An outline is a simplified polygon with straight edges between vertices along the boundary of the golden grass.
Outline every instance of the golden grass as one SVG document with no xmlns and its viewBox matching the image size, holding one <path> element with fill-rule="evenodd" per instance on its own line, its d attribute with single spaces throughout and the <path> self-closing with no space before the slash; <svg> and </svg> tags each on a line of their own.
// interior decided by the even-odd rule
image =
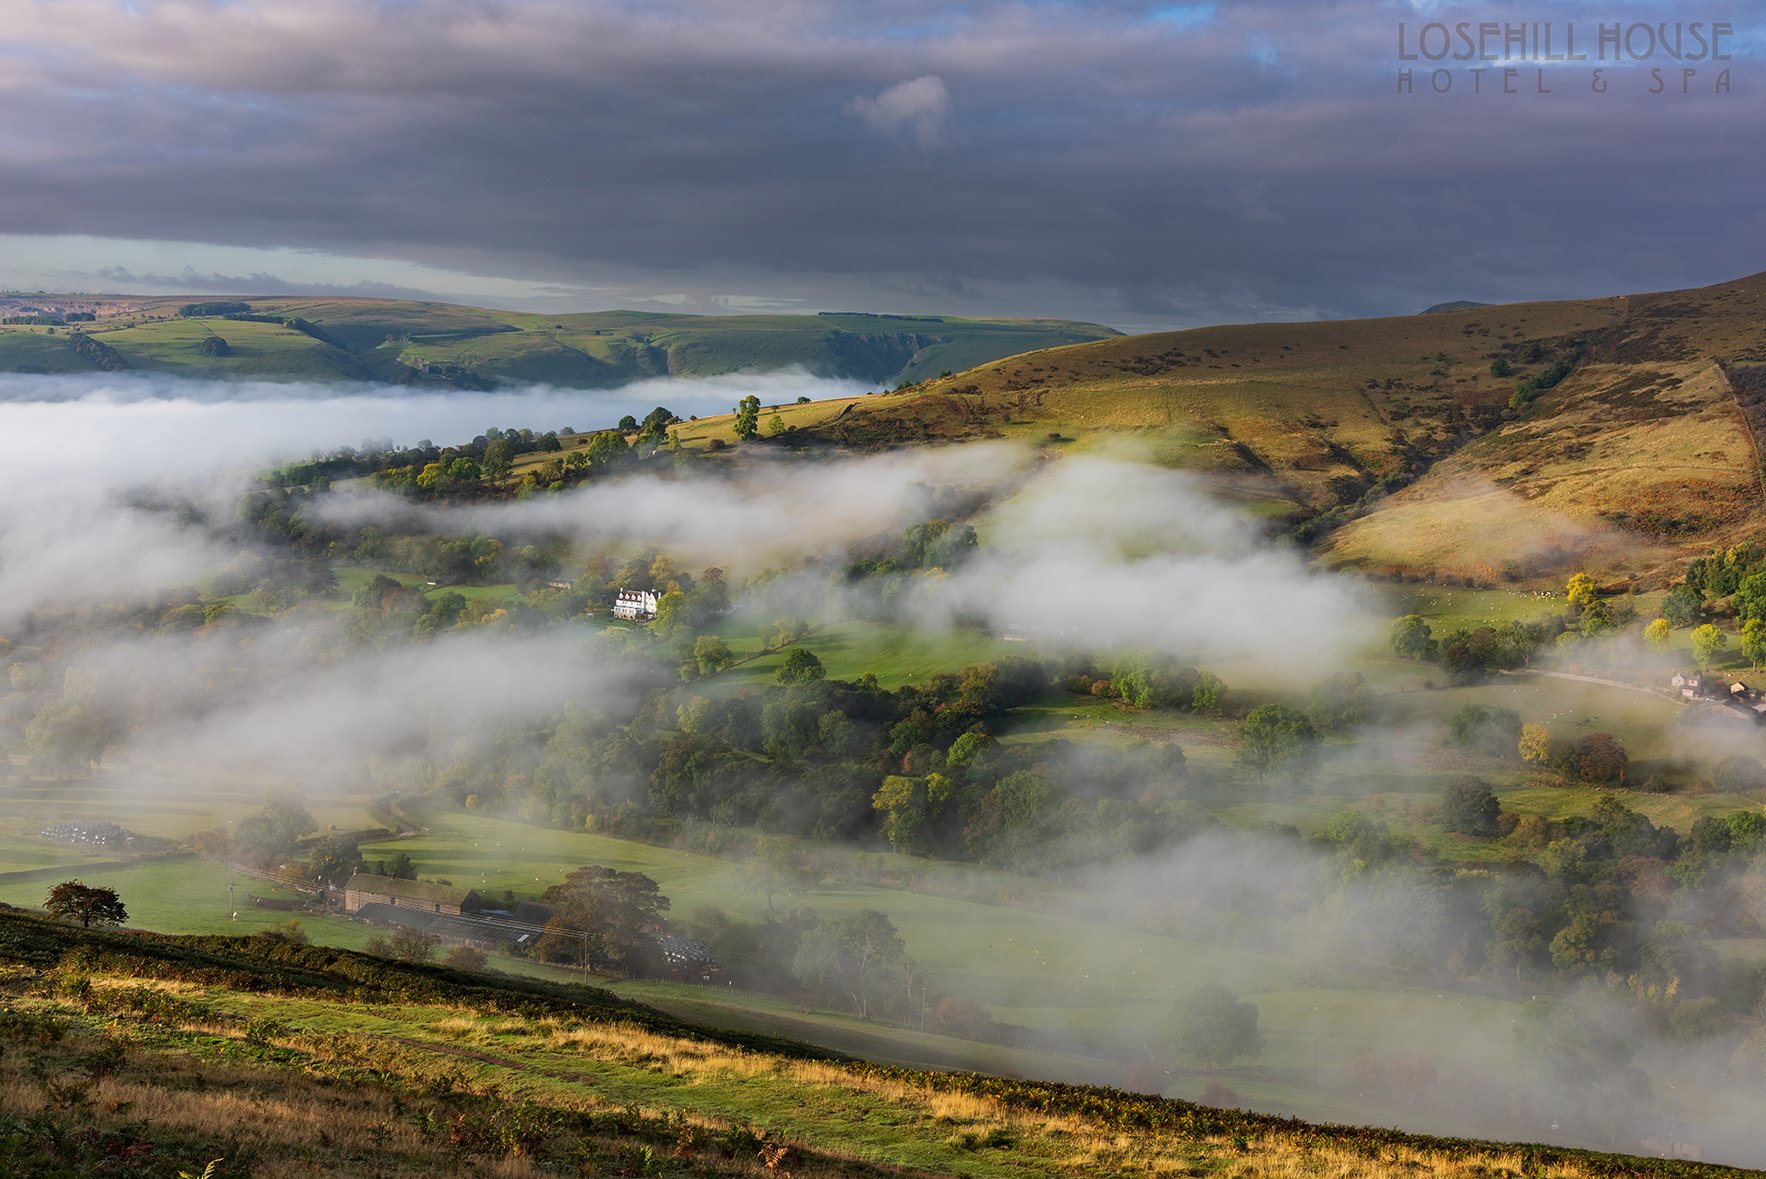
<svg viewBox="0 0 1766 1179">
<path fill-rule="evenodd" d="M 1601 578 L 1646 572 L 1665 577 L 1693 556 L 1762 524 L 1761 477 L 1751 435 L 1720 368 L 1706 359 L 1688 363 L 1591 364 L 1547 394 L 1526 415 L 1436 465 L 1427 475 L 1365 516 L 1336 531 L 1321 549 L 1327 562 L 1375 571 L 1409 569 L 1485 580 L 1557 578 L 1567 570 L 1585 567 Z"/>
<path fill-rule="evenodd" d="M 164 1023 L 113 1020 L 105 1034 L 128 1047 L 125 1067 L 90 1088 L 91 1108 L 125 1118 L 150 1109 L 155 1128 L 189 1142 L 231 1144 L 268 1160 L 254 1175 L 312 1174 L 314 1158 L 372 1160 L 374 1174 L 483 1174 L 514 1177 L 547 1173 L 524 1156 L 461 1156 L 442 1134 L 419 1132 L 411 1095 L 449 1090 L 585 1113 L 629 1105 L 597 1095 L 602 1083 L 569 1068 L 572 1057 L 594 1063 L 594 1078 L 623 1077 L 621 1092 L 645 1074 L 665 1079 L 638 1108 L 688 1145 L 744 1124 L 699 1106 L 695 1094 L 715 1085 L 722 1109 L 751 1092 L 797 1112 L 763 1136 L 769 1144 L 754 1156 L 719 1159 L 706 1174 L 793 1176 L 812 1179 L 880 1173 L 836 1127 L 877 1118 L 918 1150 L 942 1151 L 951 1173 L 1160 1176 L 1403 1178 L 1534 1175 L 1546 1179 L 1580 1179 L 1591 1172 L 1575 1160 L 1541 1169 L 1500 1146 L 1437 1150 L 1409 1144 L 1368 1146 L 1273 1131 L 1246 1139 L 1123 1132 L 1074 1116 L 1044 1116 L 1003 1099 L 951 1090 L 936 1078 L 884 1073 L 836 1061 L 794 1059 L 622 1025 L 476 1014 L 449 1006 L 408 1006 L 372 1014 L 343 1002 L 308 1000 L 282 1003 L 289 1026 L 268 1040 L 298 1057 L 292 1067 L 221 1060 L 198 1044 L 176 1049 L 177 1031 L 242 1043 L 248 1019 L 271 1008 L 263 997 L 167 986 L 213 1005 L 220 1014 L 172 1030 Z M 20 1053 L 0 1055 L 0 1115 L 29 1116 L 47 1109 L 49 1094 L 30 1077 Z M 298 1030 L 301 1019 L 362 1011 L 361 1031 Z M 80 1010 L 77 1000 L 38 996 L 19 1005 L 67 1013 Z M 369 1075 L 401 1078 L 404 1094 L 363 1079 Z M 136 979 L 97 977 L 95 988 L 140 985 Z"/>
</svg>

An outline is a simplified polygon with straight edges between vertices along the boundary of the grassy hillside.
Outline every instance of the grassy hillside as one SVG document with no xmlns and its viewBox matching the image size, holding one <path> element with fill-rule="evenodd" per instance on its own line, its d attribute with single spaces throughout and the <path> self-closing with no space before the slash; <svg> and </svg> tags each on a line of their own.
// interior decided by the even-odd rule
<svg viewBox="0 0 1766 1179">
<path fill-rule="evenodd" d="M 85 299 L 77 306 L 98 316 L 94 322 L 65 325 L 0 325 L 0 372 L 92 371 L 105 365 L 71 346 L 77 331 L 112 348 L 127 369 L 178 374 L 283 379 L 424 381 L 478 388 L 507 383 L 540 382 L 587 388 L 611 387 L 651 376 L 703 376 L 800 366 L 814 373 L 889 385 L 971 367 L 1015 352 L 1113 336 L 1111 328 L 1063 321 L 848 314 L 705 316 L 612 312 L 543 316 L 440 304 L 373 299 L 257 298 L 216 302 L 216 314 L 181 315 L 188 298 L 136 298 L 124 300 Z M 0 299 L 0 318 L 26 309 L 20 299 Z"/>
<path fill-rule="evenodd" d="M 1328 561 L 1375 572 L 1420 572 L 1496 582 L 1553 578 L 1569 565 L 1588 564 L 1611 575 L 1669 569 L 1685 556 L 1766 527 L 1756 434 L 1762 423 L 1755 379 L 1766 352 L 1759 328 L 1766 275 L 1700 290 L 1552 303 L 1468 308 L 1379 320 L 1218 327 L 1104 340 L 1010 357 L 904 391 L 830 406 L 787 408 L 783 417 L 805 437 L 862 447 L 985 437 L 1089 441 L 1127 433 L 1169 465 L 1196 470 L 1323 536 Z M 686 439 L 723 437 L 725 419 L 696 422 Z M 1511 399 L 1523 384 L 1537 392 L 1511 409 Z"/>
<path fill-rule="evenodd" d="M 93 933 L 0 913 L 0 963 L 6 1000 L 0 1008 L 0 1162 L 10 1173 L 152 1175 L 427 1174 L 711 1176 L 1344 1175 L 1720 1176 L 1738 1172 L 1709 1165 L 1422 1137 L 1383 1130 L 1320 1127 L 1110 1090 L 871 1066 L 778 1040 L 703 1029 L 592 988 L 395 964 L 347 952 L 255 940 Z"/>
</svg>

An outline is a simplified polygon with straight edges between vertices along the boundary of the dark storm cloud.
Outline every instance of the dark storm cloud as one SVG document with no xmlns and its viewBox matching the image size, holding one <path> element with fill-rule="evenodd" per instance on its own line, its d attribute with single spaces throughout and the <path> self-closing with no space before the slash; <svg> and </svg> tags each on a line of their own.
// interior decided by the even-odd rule
<svg viewBox="0 0 1766 1179">
<path fill-rule="evenodd" d="M 198 271 L 188 266 L 176 274 L 136 273 L 122 267 L 110 266 L 98 269 L 94 276 L 122 291 L 175 289 L 194 292 L 254 295 L 303 294 L 424 300 L 434 298 L 436 293 L 418 288 L 365 280 L 348 284 L 295 282 L 274 274 L 258 271 L 245 276 Z"/>
<path fill-rule="evenodd" d="M 9 70 L 0 79 L 0 232 L 71 233 L 320 249 L 641 296 L 682 292 L 691 307 L 739 294 L 828 306 L 1062 313 L 1134 323 L 1401 312 L 1441 299 L 1546 297 L 1709 282 L 1759 268 L 1766 227 L 1753 196 L 1763 178 L 1758 57 L 1735 61 L 1735 94 L 1646 95 L 1647 71 L 1626 70 L 1595 97 L 1582 70 L 1553 71 L 1554 95 L 1496 95 L 1396 94 L 1397 21 L 1538 18 L 1524 6 L 1290 0 L 1209 5 L 832 3 L 696 0 L 646 5 L 555 0 L 318 0 L 300 5 L 192 0 L 33 0 L 8 7 Z M 1594 20 L 1725 19 L 1726 12 L 1621 2 L 1560 9 Z"/>
</svg>

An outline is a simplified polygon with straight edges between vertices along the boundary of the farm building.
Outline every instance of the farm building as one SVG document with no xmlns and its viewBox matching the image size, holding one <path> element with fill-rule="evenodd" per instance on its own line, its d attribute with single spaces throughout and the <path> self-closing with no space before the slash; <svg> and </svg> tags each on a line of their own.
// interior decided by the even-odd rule
<svg viewBox="0 0 1766 1179">
<path fill-rule="evenodd" d="M 522 954 L 540 937 L 535 932 L 507 922 L 470 914 L 453 915 L 400 906 L 370 903 L 351 913 L 355 919 L 375 926 L 414 929 L 445 943 L 470 945 L 486 952 Z"/>
<path fill-rule="evenodd" d="M 344 887 L 344 905 L 346 913 L 355 914 L 367 905 L 381 905 L 438 914 L 457 915 L 474 912 L 480 907 L 481 901 L 476 891 L 438 883 L 395 878 L 357 872 Z"/>
<path fill-rule="evenodd" d="M 612 610 L 614 617 L 629 620 L 649 620 L 655 617 L 660 594 L 653 590 L 620 589 L 617 594 Z"/>
<path fill-rule="evenodd" d="M 1670 687 L 1685 699 L 1692 700 L 1719 696 L 1726 690 L 1718 678 L 1695 671 L 1678 672 L 1670 681 Z"/>
</svg>

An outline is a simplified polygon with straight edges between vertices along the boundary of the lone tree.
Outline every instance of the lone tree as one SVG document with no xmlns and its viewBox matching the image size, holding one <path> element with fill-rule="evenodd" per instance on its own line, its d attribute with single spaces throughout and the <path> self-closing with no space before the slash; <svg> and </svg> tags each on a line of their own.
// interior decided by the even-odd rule
<svg viewBox="0 0 1766 1179">
<path fill-rule="evenodd" d="M 733 430 L 738 440 L 749 441 L 757 436 L 760 402 L 757 396 L 750 395 L 741 399 L 737 407 L 733 426 Z"/>
<path fill-rule="evenodd" d="M 87 886 L 77 879 L 56 884 L 49 892 L 44 903 L 45 910 L 59 919 L 68 920 L 78 919 L 83 927 L 90 928 L 94 922 L 101 925 L 120 924 L 128 919 L 126 909 L 117 892 L 111 888 L 100 886 Z"/>
<path fill-rule="evenodd" d="M 1500 802 L 1486 783 L 1480 779 L 1470 776 L 1457 778 L 1449 783 L 1443 793 L 1441 817 L 1444 827 L 1451 832 L 1480 837 L 1490 837 L 1497 834 L 1500 815 Z"/>
<path fill-rule="evenodd" d="M 813 652 L 801 647 L 794 647 L 787 653 L 784 663 L 778 670 L 775 677 L 778 683 L 785 686 L 809 683 L 822 679 L 826 674 L 825 668 Z"/>
<path fill-rule="evenodd" d="M 1217 984 L 1209 984 L 1191 991 L 1180 1000 L 1175 1010 L 1172 1037 L 1173 1046 L 1183 1056 L 1200 1061 L 1206 1070 L 1211 1071 L 1216 1065 L 1225 1064 L 1239 1057 L 1260 1055 L 1264 1042 L 1258 1028 L 1259 1011 L 1255 1003 L 1240 1000 L 1232 992 Z"/>
<path fill-rule="evenodd" d="M 1254 709 L 1242 724 L 1238 763 L 1261 783 L 1273 772 L 1305 773 L 1315 765 L 1320 753 L 1320 740 L 1313 725 L 1305 715 L 1280 704 L 1266 704 Z"/>
<path fill-rule="evenodd" d="M 791 969 L 803 986 L 829 997 L 845 995 L 851 1000 L 855 1014 L 868 1020 L 881 999 L 901 993 L 901 985 L 910 969 L 904 945 L 894 924 L 882 912 L 866 909 L 838 922 L 818 924 L 803 935 Z"/>
<path fill-rule="evenodd" d="M 1420 615 L 1410 614 L 1402 617 L 1395 621 L 1389 632 L 1389 642 L 1394 654 L 1402 658 L 1413 660 L 1425 660 L 1434 653 L 1436 646 L 1429 624 Z"/>
<path fill-rule="evenodd" d="M 1710 669 L 1716 661 L 1718 656 L 1728 645 L 1728 637 L 1714 625 L 1707 623 L 1694 628 L 1691 635 L 1693 658 L 1701 669 Z"/>
</svg>

